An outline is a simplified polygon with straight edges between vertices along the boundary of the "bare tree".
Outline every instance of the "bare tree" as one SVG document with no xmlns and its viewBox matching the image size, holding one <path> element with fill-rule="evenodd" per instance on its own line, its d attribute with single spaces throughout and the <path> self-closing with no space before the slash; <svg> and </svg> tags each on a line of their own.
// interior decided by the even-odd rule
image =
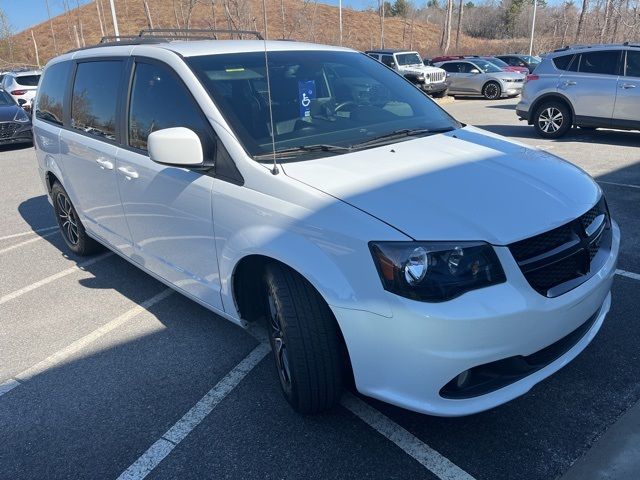
<svg viewBox="0 0 640 480">
<path fill-rule="evenodd" d="M 378 0 L 379 6 L 380 28 L 380 48 L 384 48 L 385 46 L 384 36 L 385 16 L 385 11 L 386 7 L 385 4 L 385 0 Z"/>
<path fill-rule="evenodd" d="M 49 2 L 48 0 L 45 0 L 48 17 L 51 30 L 53 43 L 54 47 L 54 51 L 57 56 L 58 52 L 56 40 L 55 33 L 52 20 L 50 11 Z"/>
<path fill-rule="evenodd" d="M 445 22 L 443 27 L 440 48 L 445 55 L 448 51 L 450 46 L 451 26 L 453 10 L 453 0 L 447 0 L 446 9 Z"/>
<path fill-rule="evenodd" d="M 97 11 L 99 24 L 100 25 L 101 35 L 103 38 L 105 35 L 105 30 L 102 19 L 99 3 L 96 0 L 96 3 L 95 3 Z"/>
<path fill-rule="evenodd" d="M 0 41 L 5 44 L 8 51 L 8 55 L 7 56 L 12 63 L 14 59 L 13 50 L 13 29 L 10 23 L 8 18 L 3 9 L 0 8 Z"/>
<path fill-rule="evenodd" d="M 457 50 L 459 49 L 459 45 L 461 30 L 463 15 L 464 4 L 464 0 L 459 0 L 458 15 L 457 21 L 456 38 L 455 45 Z"/>
<path fill-rule="evenodd" d="M 611 14 L 612 2 L 611 0 L 606 0 L 605 8 L 604 13 L 604 18 L 602 26 L 600 33 L 600 42 L 603 43 L 605 38 L 606 33 L 608 28 Z"/>
<path fill-rule="evenodd" d="M 589 0 L 583 0 L 582 7 L 579 18 L 575 38 L 575 42 L 579 42 L 582 36 L 583 32 L 583 28 L 586 16 L 589 9 Z"/>
<path fill-rule="evenodd" d="M 148 4 L 146 0 L 143 0 L 143 4 L 148 25 L 149 29 L 153 29 L 154 28 L 150 10 Z"/>
</svg>

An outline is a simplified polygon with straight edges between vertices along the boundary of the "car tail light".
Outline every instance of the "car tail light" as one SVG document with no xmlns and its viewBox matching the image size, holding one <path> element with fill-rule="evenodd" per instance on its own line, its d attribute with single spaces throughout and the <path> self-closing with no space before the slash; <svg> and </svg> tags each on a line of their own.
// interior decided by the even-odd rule
<svg viewBox="0 0 640 480">
<path fill-rule="evenodd" d="M 10 92 L 13 96 L 14 95 L 18 96 L 23 95 L 27 93 L 27 90 L 15 90 Z"/>
<path fill-rule="evenodd" d="M 527 75 L 525 81 L 529 82 L 530 81 L 538 80 L 540 78 L 539 75 L 532 74 L 528 74 L 530 75 Z"/>
</svg>

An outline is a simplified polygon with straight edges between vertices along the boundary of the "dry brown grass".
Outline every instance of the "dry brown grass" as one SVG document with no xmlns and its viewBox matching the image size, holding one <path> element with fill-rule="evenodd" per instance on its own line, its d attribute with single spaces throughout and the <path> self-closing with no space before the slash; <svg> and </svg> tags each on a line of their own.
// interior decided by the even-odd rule
<svg viewBox="0 0 640 480">
<path fill-rule="evenodd" d="M 322 43 L 337 44 L 339 40 L 338 27 L 338 8 L 305 0 L 285 0 L 285 23 L 284 34 L 287 38 Z M 32 28 L 37 41 L 42 65 L 55 55 L 77 47 L 72 25 L 77 24 L 77 13 L 74 9 L 69 15 L 59 15 L 52 20 L 57 48 L 54 48 L 50 22 L 44 22 L 15 35 L 14 40 L 15 62 L 35 64 L 35 54 L 30 32 Z M 439 54 L 440 26 L 431 23 L 415 22 L 412 40 L 409 23 L 399 18 L 387 18 L 385 24 L 385 46 L 391 48 L 413 48 L 428 56 Z M 376 13 L 343 9 L 343 45 L 362 50 L 380 46 L 380 22 Z M 148 27 L 142 0 L 115 0 L 121 34 L 137 34 L 140 30 Z M 234 22 L 240 27 L 258 30 L 265 34 L 261 0 L 230 0 L 237 8 L 231 10 Z M 86 45 L 92 45 L 100 41 L 101 33 L 95 1 L 80 7 L 80 16 Z M 177 28 L 172 0 L 147 0 L 155 28 Z M 516 46 L 499 41 L 485 40 L 462 36 L 458 53 L 488 53 L 502 51 Z M 266 0 L 269 32 L 269 38 L 283 38 L 283 26 L 279 0 Z M 208 0 L 201 0 L 192 15 L 191 28 L 210 28 L 214 25 L 211 4 Z M 228 24 L 222 0 L 216 0 L 216 28 L 227 28 Z M 105 19 L 107 34 L 113 35 L 113 26 L 108 9 L 108 0 L 102 0 L 106 15 Z M 178 21 L 182 24 L 182 16 L 178 8 Z"/>
</svg>

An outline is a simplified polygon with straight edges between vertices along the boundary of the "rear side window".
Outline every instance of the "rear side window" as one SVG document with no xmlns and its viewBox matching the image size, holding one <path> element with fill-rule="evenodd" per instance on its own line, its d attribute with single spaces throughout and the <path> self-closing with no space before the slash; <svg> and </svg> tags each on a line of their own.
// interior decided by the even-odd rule
<svg viewBox="0 0 640 480">
<path fill-rule="evenodd" d="M 31 86 L 29 87 L 37 86 L 40 79 L 40 75 L 25 75 L 23 76 L 17 76 L 16 78 L 16 82 L 18 85 L 25 86 Z"/>
<path fill-rule="evenodd" d="M 640 77 L 640 51 L 632 50 L 627 51 L 626 68 L 626 76 L 636 77 Z"/>
<path fill-rule="evenodd" d="M 565 71 L 570 69 L 569 68 L 575 55 L 571 54 L 569 55 L 565 55 L 553 58 L 553 62 L 554 64 L 557 69 Z"/>
<path fill-rule="evenodd" d="M 116 109 L 118 96 L 120 95 L 123 69 L 123 62 L 114 60 L 95 61 L 78 64 L 73 89 L 71 112 L 71 125 L 74 129 L 109 140 L 115 140 L 116 130 Z"/>
<path fill-rule="evenodd" d="M 138 63 L 136 66 L 131 95 L 129 115 L 129 146 L 146 151 L 149 134 L 155 131 L 175 127 L 185 127 L 191 129 L 199 136 L 203 146 L 203 152 L 205 159 L 214 159 L 214 149 L 213 134 L 210 126 L 196 103 L 184 85 L 169 68 L 155 64 Z"/>
<path fill-rule="evenodd" d="M 70 71 L 70 62 L 63 62 L 52 65 L 47 69 L 39 89 L 38 98 L 35 113 L 36 118 L 59 125 L 63 125 L 63 111 L 64 99 Z"/>
<path fill-rule="evenodd" d="M 617 75 L 618 71 L 618 64 L 620 56 L 620 51 L 617 51 L 604 51 L 586 52 L 581 54 L 579 70 L 580 73 L 602 74 L 611 75 Z"/>
<path fill-rule="evenodd" d="M 395 62 L 394 63 L 393 56 L 389 55 L 382 55 L 381 60 L 384 64 L 390 67 L 393 67 Z"/>
<path fill-rule="evenodd" d="M 459 70 L 458 63 L 447 63 L 442 65 L 439 67 L 450 73 L 455 73 L 459 72 Z"/>
</svg>

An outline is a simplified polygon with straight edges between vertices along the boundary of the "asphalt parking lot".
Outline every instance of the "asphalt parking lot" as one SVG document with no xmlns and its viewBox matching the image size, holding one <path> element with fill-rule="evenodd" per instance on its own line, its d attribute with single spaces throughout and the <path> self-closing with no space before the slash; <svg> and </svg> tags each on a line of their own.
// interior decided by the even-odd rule
<svg viewBox="0 0 640 480">
<path fill-rule="evenodd" d="M 451 419 L 420 415 L 347 393 L 341 406 L 326 414 L 306 417 L 295 414 L 281 397 L 272 360 L 257 332 L 244 331 L 171 290 L 117 256 L 107 253 L 89 259 L 74 257 L 64 246 L 38 176 L 33 148 L 0 148 L 1 188 L 0 201 L 0 479 L 63 478 L 180 478 L 279 479 L 284 478 L 459 479 L 554 479 L 571 473 L 573 467 L 640 398 L 640 145 L 640 133 L 632 132 L 574 130 L 562 140 L 548 141 L 536 137 L 533 128 L 515 119 L 515 99 L 498 101 L 458 100 L 444 107 L 460 120 L 563 156 L 596 177 L 607 197 L 612 214 L 620 225 L 623 237 L 611 311 L 597 338 L 575 361 L 522 397 L 506 405 L 478 415 Z"/>
</svg>

